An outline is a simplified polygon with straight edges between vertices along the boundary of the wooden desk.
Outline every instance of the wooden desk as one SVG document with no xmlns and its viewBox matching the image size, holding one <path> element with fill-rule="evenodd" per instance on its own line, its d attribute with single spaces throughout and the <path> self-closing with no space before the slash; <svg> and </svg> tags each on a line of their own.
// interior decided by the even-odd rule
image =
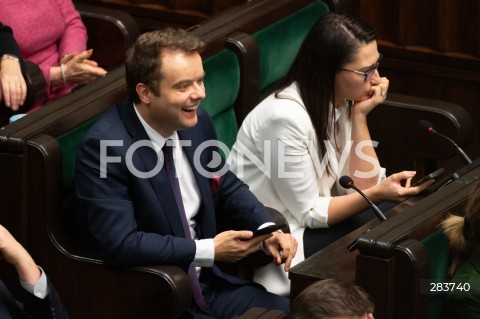
<svg viewBox="0 0 480 319">
<path fill-rule="evenodd" d="M 375 301 L 376 310 L 375 318 L 394 318 L 395 308 L 395 301 L 392 297 L 392 286 L 395 282 L 395 266 L 399 267 L 399 259 L 394 250 L 405 243 L 409 245 L 422 239 L 437 229 L 438 224 L 448 212 L 458 212 L 473 188 L 480 180 L 480 161 L 477 160 L 464 170 L 469 172 L 439 190 L 413 197 L 386 212 L 387 220 L 382 223 L 378 220 L 373 220 L 360 228 L 338 240 L 291 269 L 289 275 L 291 282 L 291 301 L 295 298 L 302 290 L 315 281 L 327 278 L 334 278 L 347 281 L 355 281 L 369 292 Z M 352 252 L 348 251 L 347 247 L 357 239 L 356 250 Z M 442 184 L 443 180 L 431 186 L 432 191 Z"/>
</svg>

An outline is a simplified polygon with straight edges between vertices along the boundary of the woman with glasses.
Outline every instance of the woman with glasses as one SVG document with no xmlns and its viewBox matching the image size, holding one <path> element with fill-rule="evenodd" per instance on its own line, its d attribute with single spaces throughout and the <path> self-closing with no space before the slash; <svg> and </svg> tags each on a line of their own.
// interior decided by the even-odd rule
<svg viewBox="0 0 480 319">
<path fill-rule="evenodd" d="M 367 125 L 367 114 L 385 100 L 389 84 L 388 79 L 380 76 L 378 69 L 382 55 L 378 52 L 375 33 L 368 25 L 336 13 L 328 13 L 319 19 L 306 37 L 286 77 L 278 90 L 256 106 L 244 120 L 228 159 L 232 169 L 265 205 L 275 208 L 284 215 L 299 246 L 292 265 L 296 264 L 317 251 L 374 218 L 373 212 L 367 210 L 368 204 L 358 193 L 347 191 L 339 185 L 339 177 L 349 174 L 357 187 L 363 190 L 375 203 L 400 201 L 425 189 L 430 183 L 415 187 L 409 187 L 415 172 L 404 171 L 385 178 L 385 170 L 380 167 Z M 273 265 L 257 270 L 254 278 L 272 292 L 283 295 L 289 295 L 289 281 L 286 274 Z M 401 180 L 406 180 L 406 188 L 401 185 Z"/>
</svg>

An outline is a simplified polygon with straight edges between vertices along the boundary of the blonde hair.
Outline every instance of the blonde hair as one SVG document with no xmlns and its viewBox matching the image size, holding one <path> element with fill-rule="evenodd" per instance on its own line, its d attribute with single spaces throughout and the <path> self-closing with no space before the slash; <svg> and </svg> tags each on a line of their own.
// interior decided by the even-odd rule
<svg viewBox="0 0 480 319">
<path fill-rule="evenodd" d="M 470 257 L 471 253 L 479 246 L 480 242 L 480 184 L 477 184 L 469 197 L 464 216 L 451 215 L 442 222 L 441 227 L 449 240 L 452 260 L 452 263 L 449 269 L 449 275 L 452 276 L 459 266 Z"/>
</svg>

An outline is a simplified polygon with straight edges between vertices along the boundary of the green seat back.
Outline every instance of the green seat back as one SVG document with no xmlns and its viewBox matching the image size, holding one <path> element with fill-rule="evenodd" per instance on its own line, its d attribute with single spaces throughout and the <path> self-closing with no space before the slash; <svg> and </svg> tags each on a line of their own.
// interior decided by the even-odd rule
<svg viewBox="0 0 480 319">
<path fill-rule="evenodd" d="M 206 97 L 201 105 L 209 114 L 212 118 L 216 131 L 218 140 L 226 145 L 230 149 L 235 141 L 238 129 L 235 114 L 234 107 L 240 88 L 240 70 L 239 63 L 234 53 L 226 49 L 208 58 L 204 62 Z"/>
<path fill-rule="evenodd" d="M 328 6 L 321 1 L 317 1 L 309 5 L 257 32 L 253 36 L 258 44 L 260 52 L 260 66 L 259 93 L 261 98 L 268 94 L 270 89 L 282 78 L 286 75 L 296 56 L 304 39 L 313 25 L 321 16 L 329 11 Z"/>
<path fill-rule="evenodd" d="M 82 239 L 78 242 L 75 231 L 75 220 L 73 212 L 75 209 L 75 203 L 73 191 L 73 183 L 75 164 L 78 148 L 85 134 L 88 130 L 100 117 L 96 117 L 69 131 L 57 138 L 58 141 L 62 150 L 63 164 L 62 172 L 63 174 L 61 201 L 61 207 L 60 216 L 56 216 L 60 221 L 62 228 L 55 230 L 62 233 L 59 237 L 63 238 L 63 245 L 71 246 L 67 243 L 71 241 L 77 241 L 77 244 L 88 245 L 88 243 Z"/>
<path fill-rule="evenodd" d="M 441 230 L 438 230 L 422 240 L 422 242 L 427 249 L 429 257 L 429 267 L 430 279 L 436 282 L 446 282 L 448 269 L 450 265 L 449 248 L 449 243 L 447 238 Z M 432 294 L 429 298 L 429 319 L 438 319 L 442 318 L 443 307 L 447 294 Z"/>
<path fill-rule="evenodd" d="M 63 157 L 63 188 L 64 194 L 70 192 L 73 182 L 73 178 L 75 166 L 75 162 L 78 148 L 85 134 L 92 125 L 97 121 L 99 117 L 97 117 L 88 121 L 68 132 L 57 138 L 62 149 Z"/>
</svg>

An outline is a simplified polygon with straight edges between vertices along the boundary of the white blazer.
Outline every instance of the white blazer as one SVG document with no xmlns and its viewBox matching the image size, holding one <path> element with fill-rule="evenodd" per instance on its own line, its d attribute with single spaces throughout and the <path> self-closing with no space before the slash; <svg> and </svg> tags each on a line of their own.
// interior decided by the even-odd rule
<svg viewBox="0 0 480 319">
<path fill-rule="evenodd" d="M 327 141 L 327 155 L 319 158 L 318 143 L 313 125 L 302 101 L 295 82 L 278 94 L 278 99 L 274 93 L 264 100 L 250 112 L 243 122 L 228 158 L 231 170 L 249 186 L 251 190 L 265 206 L 272 207 L 284 215 L 289 224 L 291 232 L 298 242 L 298 250 L 291 266 L 304 260 L 303 245 L 303 235 L 305 228 L 328 228 L 328 208 L 332 196 L 347 195 L 346 190 L 339 185 L 338 178 L 349 173 L 349 159 L 352 123 L 348 116 L 347 105 L 335 109 L 335 122 L 330 124 L 329 132 L 333 132 L 333 128 L 336 124 L 338 134 Z M 288 295 L 290 290 L 290 282 L 282 266 L 276 266 L 272 264 L 256 271 L 254 280 L 265 286 L 269 291 L 282 295 Z M 325 166 L 328 160 L 332 174 L 328 175 Z M 381 168 L 380 177 L 384 179 L 385 171 Z"/>
</svg>

